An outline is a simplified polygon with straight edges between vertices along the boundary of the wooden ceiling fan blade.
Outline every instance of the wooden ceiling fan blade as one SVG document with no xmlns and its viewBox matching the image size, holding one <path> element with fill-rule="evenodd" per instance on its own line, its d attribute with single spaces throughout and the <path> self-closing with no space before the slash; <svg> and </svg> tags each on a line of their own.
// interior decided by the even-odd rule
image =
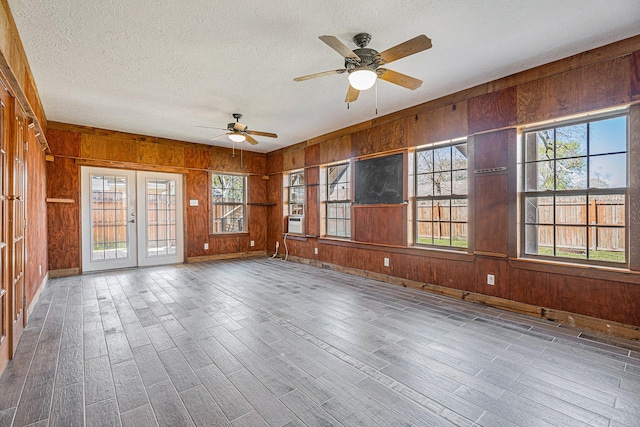
<svg viewBox="0 0 640 427">
<path fill-rule="evenodd" d="M 389 63 L 413 54 L 423 51 L 432 47 L 431 39 L 424 35 L 419 35 L 419 36 L 399 44 L 384 51 L 379 54 L 384 61 L 384 63 Z"/>
<path fill-rule="evenodd" d="M 206 126 L 201 126 L 197 125 L 194 127 L 203 128 L 209 129 L 224 130 L 228 130 L 225 128 L 214 127 Z"/>
<path fill-rule="evenodd" d="M 278 137 L 277 134 L 273 133 L 258 131 L 251 130 L 247 130 L 246 133 L 247 134 L 261 136 L 273 138 L 277 138 Z"/>
<path fill-rule="evenodd" d="M 229 135 L 232 133 L 230 132 L 226 132 L 228 133 L 224 133 L 209 139 L 211 141 L 218 139 L 224 136 Z"/>
<path fill-rule="evenodd" d="M 245 134 L 246 140 L 252 145 L 257 145 L 258 143 L 258 141 L 254 139 L 254 138 L 249 135 Z"/>
<path fill-rule="evenodd" d="M 343 68 L 339 69 L 321 72 L 308 75 L 297 77 L 292 80 L 296 81 L 303 81 L 312 79 L 325 76 L 336 74 L 341 74 L 345 72 L 346 72 L 346 68 Z"/>
<path fill-rule="evenodd" d="M 378 69 L 378 71 L 382 71 L 382 75 L 378 78 L 399 85 L 408 89 L 414 90 L 418 88 L 423 84 L 422 80 L 391 70 L 385 69 Z"/>
<path fill-rule="evenodd" d="M 354 88 L 350 85 L 349 84 L 347 93 L 344 102 L 350 103 L 351 102 L 355 102 L 358 98 L 360 91 Z"/>
<path fill-rule="evenodd" d="M 335 36 L 327 35 L 323 35 L 318 38 L 345 58 L 351 58 L 360 62 L 360 58 L 356 54 L 337 38 Z"/>
</svg>

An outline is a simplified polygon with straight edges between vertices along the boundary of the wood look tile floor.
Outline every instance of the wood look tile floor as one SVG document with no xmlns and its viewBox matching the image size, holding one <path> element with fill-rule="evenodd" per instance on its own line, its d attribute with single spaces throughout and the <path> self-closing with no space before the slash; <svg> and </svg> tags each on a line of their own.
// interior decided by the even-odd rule
<svg viewBox="0 0 640 427">
<path fill-rule="evenodd" d="M 0 426 L 332 426 L 336 425 L 387 426 L 545 426 L 640 426 L 640 343 L 603 336 L 432 294 L 281 260 L 251 259 L 138 269 L 53 279 L 46 286 L 19 343 L 17 354 L 0 379 Z"/>
</svg>

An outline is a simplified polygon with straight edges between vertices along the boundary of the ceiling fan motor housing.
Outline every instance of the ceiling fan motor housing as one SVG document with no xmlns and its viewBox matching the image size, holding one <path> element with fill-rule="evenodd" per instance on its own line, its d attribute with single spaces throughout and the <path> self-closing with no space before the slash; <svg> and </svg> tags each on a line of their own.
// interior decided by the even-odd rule
<svg viewBox="0 0 640 427">
<path fill-rule="evenodd" d="M 233 123 L 228 123 L 227 129 L 230 131 L 236 131 L 243 132 L 247 129 L 247 125 L 242 124 L 237 122 L 231 122 Z"/>
<path fill-rule="evenodd" d="M 345 58 L 345 67 L 350 74 L 354 69 L 362 68 L 366 68 L 370 69 L 374 71 L 381 65 L 380 61 L 379 52 L 373 49 L 367 48 L 359 48 L 352 51 L 360 58 L 360 61 L 350 58 Z"/>
<path fill-rule="evenodd" d="M 377 68 L 384 63 L 377 50 L 366 48 L 371 39 L 371 35 L 367 33 L 359 33 L 354 36 L 352 40 L 359 48 L 352 51 L 361 59 L 359 60 L 351 58 L 345 58 L 345 67 L 349 73 L 357 69 L 366 68 L 376 72 Z"/>
</svg>

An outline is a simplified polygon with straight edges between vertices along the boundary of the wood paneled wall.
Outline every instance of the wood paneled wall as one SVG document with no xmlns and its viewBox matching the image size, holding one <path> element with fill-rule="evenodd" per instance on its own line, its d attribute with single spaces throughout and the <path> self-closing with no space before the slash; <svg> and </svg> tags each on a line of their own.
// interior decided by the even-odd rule
<svg viewBox="0 0 640 427">
<path fill-rule="evenodd" d="M 309 200 L 314 201 L 314 205 L 318 206 L 320 199 L 320 178 L 319 180 L 320 168 L 317 166 L 311 166 L 306 169 L 305 182 L 306 198 Z M 320 227 L 321 229 L 319 210 L 317 209 L 313 209 L 305 211 L 306 229 L 306 233 L 315 236 L 320 236 Z"/>
<path fill-rule="evenodd" d="M 79 262 L 81 245 L 80 234 L 80 170 L 74 159 L 80 151 L 80 134 L 61 132 L 49 129 L 47 133 L 47 138 L 51 147 L 56 147 L 56 151 L 60 153 L 54 162 L 47 162 L 47 198 L 71 201 L 71 203 L 47 203 L 49 269 L 53 271 L 67 269 L 78 274 L 81 263 Z"/>
<path fill-rule="evenodd" d="M 510 224 L 510 218 L 514 212 L 517 201 L 515 168 L 517 163 L 515 146 L 516 134 L 515 130 L 511 129 L 489 133 L 481 134 L 474 136 L 471 143 L 474 149 L 474 156 L 471 160 L 474 171 L 499 169 L 497 172 L 474 174 L 471 181 L 473 185 L 470 190 L 474 197 L 473 205 L 475 224 L 475 233 L 474 237 L 476 253 L 506 257 L 510 255 L 516 256 L 515 251 L 510 254 L 509 247 L 510 237 L 516 233 L 515 222 Z"/>
<path fill-rule="evenodd" d="M 352 220 L 353 240 L 360 242 L 365 242 L 398 246 L 407 246 L 407 204 L 394 204 L 392 205 L 352 205 Z"/>
<path fill-rule="evenodd" d="M 559 310 L 640 327 L 640 243 L 639 215 L 632 212 L 640 203 L 640 181 L 631 176 L 629 201 L 631 208 L 630 271 L 537 262 L 518 258 L 518 168 L 517 149 L 519 128 L 534 123 L 607 108 L 630 106 L 631 164 L 640 166 L 640 104 L 633 105 L 640 101 L 640 35 L 539 67 L 325 135 L 267 155 L 268 172 L 271 176 L 267 198 L 273 204 L 268 213 L 268 247 L 273 248 L 276 241 L 282 242 L 283 225 L 281 175 L 287 171 L 305 165 L 307 180 L 307 237 L 288 240 L 289 254 L 320 264 L 423 283 L 425 288 L 435 285 L 468 293 L 472 292 L 539 307 L 538 313 L 548 310 Z M 401 214 L 402 206 L 387 206 L 377 213 L 371 208 L 353 207 L 354 235 L 350 241 L 316 237 L 321 206 L 317 194 L 317 171 L 323 164 L 400 150 L 410 151 L 415 146 L 467 136 L 471 164 L 469 168 L 469 249 L 465 254 L 407 246 L 407 214 Z M 487 285 L 487 274 L 495 274 L 495 286 Z M 390 267 L 384 267 L 383 258 L 390 258 Z"/>
<path fill-rule="evenodd" d="M 25 160 L 28 175 L 26 193 L 26 217 L 28 225 L 26 236 L 27 246 L 25 256 L 26 266 L 25 277 L 27 304 L 29 306 L 43 281 L 48 270 L 47 249 L 47 223 L 45 205 L 46 173 L 45 152 L 48 148 L 44 133 L 46 126 L 46 118 L 24 49 L 9 7 L 7 0 L 0 0 L 0 77 L 27 116 L 28 126 L 25 131 L 25 135 L 21 136 L 28 145 L 28 149 Z M 6 219 L 3 215 L 2 220 Z"/>
<path fill-rule="evenodd" d="M 26 143 L 27 151 L 24 158 L 24 165 L 27 175 L 25 187 L 20 195 L 24 196 L 26 229 L 24 251 L 19 255 L 15 255 L 16 260 L 24 256 L 25 265 L 23 282 L 25 300 L 23 319 L 27 323 L 39 291 L 46 282 L 48 268 L 47 251 L 47 222 L 45 206 L 46 173 L 45 160 L 45 153 L 48 148 L 44 133 L 46 119 L 20 37 L 14 22 L 7 0 L 0 0 L 0 78 L 4 87 L 8 88 L 12 102 L 5 102 L 7 106 L 16 106 L 9 110 L 21 115 L 26 119 L 23 126 L 17 126 L 17 120 L 7 120 L 12 125 L 5 129 L 7 140 L 17 144 Z M 5 305 L 6 328 L 8 335 L 5 339 L 4 345 L 0 345 L 0 374 L 11 352 L 7 343 L 17 343 L 20 337 L 12 333 L 23 328 L 15 328 L 9 323 L 14 314 Z M 9 225 L 9 211 L 0 211 L 0 223 L 6 230 Z M 4 176 L 5 184 L 13 185 L 14 176 Z M 7 259 L 8 265 L 14 263 L 14 259 Z M 15 297 L 9 292 L 8 299 Z"/>
<path fill-rule="evenodd" d="M 58 123 L 49 123 L 47 137 L 54 160 L 47 163 L 48 184 L 47 197 L 55 200 L 47 204 L 49 227 L 49 240 L 48 249 L 50 268 L 56 274 L 79 274 L 81 263 L 80 195 L 80 167 L 84 165 L 139 170 L 163 171 L 184 174 L 185 246 L 186 260 L 199 260 L 230 254 L 265 251 L 267 238 L 267 196 L 266 156 L 258 153 L 233 151 L 229 149 L 162 139 L 126 133 Z M 211 171 L 242 173 L 248 176 L 247 232 L 233 235 L 209 235 L 210 210 L 210 181 L 209 176 Z M 188 200 L 199 200 L 198 206 L 189 206 Z M 58 203 L 55 199 L 64 200 L 71 203 Z M 209 244 L 209 249 L 204 249 L 205 242 Z M 249 245 L 253 239 L 254 246 Z"/>
<path fill-rule="evenodd" d="M 26 237 L 27 241 L 25 281 L 27 301 L 32 301 L 40 286 L 43 282 L 48 270 L 47 231 L 46 188 L 46 181 L 45 177 L 46 169 L 45 157 L 35 136 L 34 128 L 28 128 L 27 133 L 28 150 L 26 156 L 26 165 L 28 173 L 26 195 L 27 199 L 26 214 L 28 223 Z"/>
</svg>

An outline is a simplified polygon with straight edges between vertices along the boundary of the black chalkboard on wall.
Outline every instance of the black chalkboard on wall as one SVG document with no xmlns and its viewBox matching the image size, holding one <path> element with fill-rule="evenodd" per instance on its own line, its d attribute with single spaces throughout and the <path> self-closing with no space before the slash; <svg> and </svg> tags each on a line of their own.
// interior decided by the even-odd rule
<svg viewBox="0 0 640 427">
<path fill-rule="evenodd" d="M 403 202 L 403 153 L 399 153 L 391 155 L 362 160 L 355 162 L 355 204 L 397 204 Z"/>
</svg>

